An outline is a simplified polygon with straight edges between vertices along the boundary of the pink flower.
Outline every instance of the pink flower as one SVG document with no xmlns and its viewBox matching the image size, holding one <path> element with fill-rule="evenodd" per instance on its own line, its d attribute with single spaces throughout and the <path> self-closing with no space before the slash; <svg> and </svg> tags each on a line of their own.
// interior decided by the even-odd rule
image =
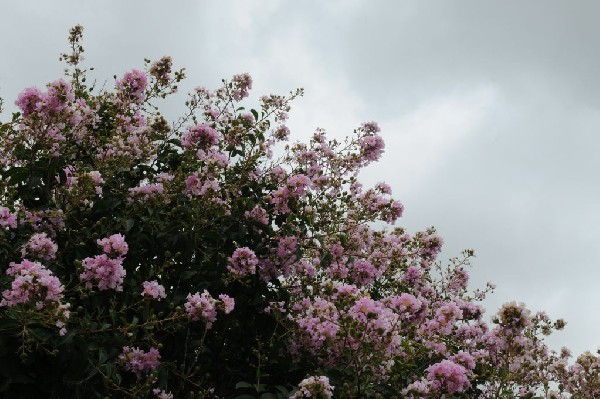
<svg viewBox="0 0 600 399">
<path fill-rule="evenodd" d="M 219 298 L 222 302 L 222 304 L 223 310 L 225 314 L 229 314 L 234 309 L 235 303 L 234 299 L 225 294 L 221 294 L 220 293 Z"/>
<path fill-rule="evenodd" d="M 33 258 L 37 258 L 43 260 L 49 261 L 56 258 L 56 254 L 58 247 L 52 240 L 48 238 L 46 233 L 37 233 L 32 236 L 26 244 L 22 246 L 21 253 L 23 258 L 25 258 L 29 255 Z"/>
<path fill-rule="evenodd" d="M 372 162 L 378 160 L 384 151 L 385 145 L 383 140 L 380 136 L 376 135 L 370 135 L 362 138 L 359 143 L 361 152 L 361 157 L 367 161 Z"/>
<path fill-rule="evenodd" d="M 298 385 L 299 389 L 294 395 L 290 396 L 290 399 L 315 398 L 322 398 L 331 399 L 333 395 L 334 386 L 330 385 L 328 377 L 324 376 L 311 376 L 301 381 Z"/>
<path fill-rule="evenodd" d="M 12 228 L 17 228 L 17 221 L 16 217 L 13 213 L 12 214 L 8 208 L 0 206 L 0 227 L 5 228 L 7 227 Z"/>
<path fill-rule="evenodd" d="M 105 238 L 97 240 L 97 244 L 102 247 L 104 253 L 108 255 L 114 254 L 112 255 L 122 256 L 126 255 L 128 251 L 128 246 L 123 235 L 119 234 L 115 234 Z"/>
<path fill-rule="evenodd" d="M 258 259 L 253 251 L 246 247 L 242 247 L 235 250 L 231 257 L 228 258 L 229 264 L 227 268 L 233 275 L 238 276 L 243 276 L 256 273 L 256 267 L 258 263 Z"/>
<path fill-rule="evenodd" d="M 205 323 L 207 330 L 211 328 L 217 316 L 216 306 L 217 302 L 205 289 L 202 294 L 198 293 L 193 294 L 188 294 L 187 301 L 184 306 L 186 311 L 192 320 L 196 321 L 201 320 Z"/>
<path fill-rule="evenodd" d="M 372 283 L 376 278 L 381 276 L 381 272 L 370 262 L 367 260 L 359 259 L 354 261 L 351 265 L 350 271 L 350 275 L 351 279 L 361 285 L 366 285 Z"/>
<path fill-rule="evenodd" d="M 242 74 L 234 75 L 232 82 L 233 85 L 232 96 L 237 102 L 248 96 L 249 91 L 252 87 L 252 77 L 247 73 Z"/>
<path fill-rule="evenodd" d="M 432 383 L 432 387 L 436 389 L 442 390 L 450 394 L 458 392 L 462 392 L 471 385 L 467 375 L 468 373 L 466 368 L 449 360 L 443 360 L 440 362 L 432 365 L 427 368 L 427 379 Z"/>
<path fill-rule="evenodd" d="M 362 124 L 362 128 L 365 132 L 373 134 L 376 133 L 380 132 L 380 129 L 377 123 L 373 121 L 369 122 L 367 122 Z"/>
<path fill-rule="evenodd" d="M 290 132 L 289 128 L 288 127 L 284 125 L 280 125 L 274 130 L 272 134 L 275 139 L 277 140 L 284 141 L 288 139 Z"/>
<path fill-rule="evenodd" d="M 375 187 L 379 191 L 383 194 L 391 195 L 392 191 L 390 185 L 384 182 L 378 182 Z"/>
<path fill-rule="evenodd" d="M 154 184 L 148 184 L 132 188 L 129 189 L 129 197 L 128 202 L 131 203 L 136 199 L 140 200 L 141 202 L 145 202 L 152 198 L 162 196 L 164 192 L 164 188 L 162 183 L 158 183 Z"/>
<path fill-rule="evenodd" d="M 141 294 L 142 296 L 151 297 L 158 300 L 166 298 L 165 288 L 156 281 L 144 281 L 143 284 L 143 290 Z"/>
<path fill-rule="evenodd" d="M 100 172 L 98 171 L 91 171 L 87 173 L 89 174 L 88 175 L 92 180 L 95 186 L 95 191 L 97 195 L 101 195 L 102 193 L 102 186 L 105 182 Z"/>
<path fill-rule="evenodd" d="M 153 390 L 153 393 L 156 395 L 157 399 L 173 399 L 173 395 L 171 392 L 167 392 L 163 390 L 157 388 Z"/>
<path fill-rule="evenodd" d="M 145 89 L 147 85 L 147 78 L 145 73 L 141 71 L 133 69 L 132 71 L 125 73 L 124 77 L 116 82 L 116 86 L 120 93 L 124 94 L 126 96 L 126 100 L 134 100 L 138 102 L 142 101 L 144 97 L 143 94 Z"/>
<path fill-rule="evenodd" d="M 219 183 L 215 180 L 208 180 L 203 182 L 199 177 L 198 172 L 195 172 L 187 178 L 185 182 L 186 186 L 183 193 L 190 194 L 196 196 L 200 196 L 205 195 L 209 191 L 217 192 L 220 188 Z"/>
<path fill-rule="evenodd" d="M 203 149 L 207 149 L 217 144 L 218 140 L 218 132 L 207 124 L 203 122 L 202 124 L 194 126 L 188 128 L 186 132 L 182 138 L 182 142 L 183 146 L 187 149 L 198 147 Z"/>
<path fill-rule="evenodd" d="M 35 87 L 31 87 L 26 89 L 18 95 L 17 99 L 15 103 L 21 110 L 23 117 L 28 117 L 32 113 L 38 112 L 42 108 L 42 103 L 43 93 L 39 89 Z"/>
<path fill-rule="evenodd" d="M 504 328 L 510 331 L 517 333 L 532 325 L 531 317 L 530 316 L 531 312 L 526 308 L 524 303 L 517 303 L 514 301 L 503 304 L 497 315 L 497 323 Z"/>
<path fill-rule="evenodd" d="M 326 340 L 335 338 L 340 329 L 339 320 L 340 316 L 335 304 L 325 299 L 317 298 L 313 300 L 306 298 L 301 302 L 294 305 L 294 310 L 295 316 L 291 316 L 305 334 L 307 338 L 306 344 L 309 344 L 309 351 L 315 351 L 321 348 L 324 344 Z"/>
<path fill-rule="evenodd" d="M 264 225 L 268 225 L 269 223 L 269 219 L 267 211 L 260 206 L 261 205 L 257 205 L 250 211 L 246 211 L 244 214 L 245 219 L 254 220 Z"/>
<path fill-rule="evenodd" d="M 95 285 L 102 291 L 103 290 L 113 289 L 117 291 L 122 291 L 122 286 L 126 272 L 122 266 L 123 258 L 110 259 L 105 253 L 101 255 L 98 255 L 93 258 L 85 258 L 82 263 L 84 272 L 80 274 L 81 280 L 85 282 L 85 286 L 90 289 Z"/>
<path fill-rule="evenodd" d="M 5 290 L 2 294 L 3 298 L 0 302 L 0 306 L 6 306 L 11 307 L 20 304 L 24 304 L 35 303 L 37 309 L 42 309 L 47 302 L 58 302 L 62 299 L 64 288 L 57 277 L 55 276 L 39 262 L 33 262 L 25 259 L 19 263 L 12 262 L 6 272 L 7 275 L 14 277 L 10 290 Z"/>
<path fill-rule="evenodd" d="M 135 373 L 139 379 L 143 374 L 147 374 L 154 370 L 160 363 L 160 352 L 152 346 L 148 352 L 146 352 L 138 348 L 132 348 L 125 346 L 121 355 L 119 355 L 118 360 L 123 365 L 125 370 Z"/>
</svg>

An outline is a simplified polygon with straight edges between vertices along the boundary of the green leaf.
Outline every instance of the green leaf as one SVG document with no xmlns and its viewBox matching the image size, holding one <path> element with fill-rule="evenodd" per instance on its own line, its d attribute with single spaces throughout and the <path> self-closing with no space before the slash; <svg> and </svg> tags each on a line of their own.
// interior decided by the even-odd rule
<svg viewBox="0 0 600 399">
<path fill-rule="evenodd" d="M 100 348 L 99 350 L 99 354 L 98 365 L 100 365 L 104 363 L 108 358 L 108 355 L 105 349 L 104 348 Z"/>
<path fill-rule="evenodd" d="M 184 280 L 184 281 L 189 279 L 199 273 L 196 271 L 186 271 L 181 274 L 181 279 Z"/>
<path fill-rule="evenodd" d="M 250 383 L 242 381 L 240 382 L 238 382 L 235 387 L 236 389 L 247 388 L 254 388 L 254 385 Z"/>
<path fill-rule="evenodd" d="M 276 385 L 275 387 L 278 391 L 287 396 L 290 393 L 288 389 L 283 386 L 279 385 Z"/>
<path fill-rule="evenodd" d="M 131 219 L 127 219 L 125 229 L 126 233 L 130 231 L 133 227 L 135 223 L 135 220 L 130 218 Z"/>
<path fill-rule="evenodd" d="M 0 382 L 0 392 L 3 392 L 7 391 L 12 381 L 10 378 L 6 378 L 1 384 Z"/>
</svg>

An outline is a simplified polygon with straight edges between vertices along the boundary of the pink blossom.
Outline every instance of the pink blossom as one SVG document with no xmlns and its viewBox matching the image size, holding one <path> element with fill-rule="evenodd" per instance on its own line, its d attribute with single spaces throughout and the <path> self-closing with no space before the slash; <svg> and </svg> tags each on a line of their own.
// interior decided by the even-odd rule
<svg viewBox="0 0 600 399">
<path fill-rule="evenodd" d="M 188 128 L 186 132 L 182 138 L 182 142 L 183 146 L 187 149 L 198 147 L 205 150 L 217 144 L 218 140 L 218 132 L 207 124 L 203 122 L 202 124 L 194 126 Z"/>
<path fill-rule="evenodd" d="M 173 399 L 173 395 L 171 392 L 167 392 L 163 390 L 156 388 L 157 389 L 153 389 L 153 394 L 155 394 L 157 399 Z"/>
<path fill-rule="evenodd" d="M 16 214 L 11 213 L 9 209 L 5 207 L 0 206 L 0 227 L 4 228 L 8 227 L 13 229 L 17 227 L 17 219 L 15 215 Z"/>
<path fill-rule="evenodd" d="M 369 122 L 367 122 L 363 123 L 361 127 L 365 132 L 373 134 L 380 132 L 380 129 L 377 123 L 373 121 Z"/>
<path fill-rule="evenodd" d="M 58 319 L 55 323 L 56 327 L 59 328 L 59 335 L 62 336 L 66 335 L 67 331 L 66 324 L 67 321 L 70 317 L 70 303 L 64 304 L 60 303 L 56 310 L 55 315 Z"/>
<path fill-rule="evenodd" d="M 225 294 L 221 294 L 220 293 L 219 298 L 222 302 L 223 311 L 226 315 L 233 311 L 235 304 L 235 303 L 234 299 Z"/>
<path fill-rule="evenodd" d="M 127 72 L 121 80 L 117 80 L 116 86 L 120 93 L 124 94 L 126 96 L 126 100 L 134 100 L 137 102 L 141 102 L 144 98 L 143 94 L 145 89 L 147 85 L 147 77 L 145 73 L 141 71 L 134 69 L 134 70 Z"/>
<path fill-rule="evenodd" d="M 246 211 L 244 214 L 245 219 L 254 220 L 264 225 L 268 225 L 269 223 L 269 219 L 267 211 L 259 205 L 257 205 L 250 211 Z"/>
<path fill-rule="evenodd" d="M 201 181 L 198 175 L 198 172 L 195 172 L 187 178 L 185 182 L 186 186 L 184 193 L 189 194 L 196 196 L 201 196 L 206 194 L 209 190 L 215 192 L 219 191 L 220 187 L 219 183 L 215 180 L 211 180 Z"/>
<path fill-rule="evenodd" d="M 230 161 L 227 155 L 219 151 L 215 148 L 211 148 L 207 150 L 199 149 L 196 153 L 196 157 L 201 161 L 205 162 L 207 166 L 217 167 L 224 168 L 228 165 Z"/>
<path fill-rule="evenodd" d="M 294 236 L 287 236 L 285 237 L 278 238 L 278 245 L 276 254 L 279 259 L 284 261 L 291 260 L 296 260 L 296 253 L 298 245 L 298 239 Z"/>
<path fill-rule="evenodd" d="M 147 374 L 153 371 L 160 363 L 160 359 L 161 357 L 159 351 L 152 346 L 148 352 L 146 352 L 136 347 L 132 348 L 128 346 L 124 346 L 121 355 L 119 355 L 118 360 L 123 366 L 125 370 L 135 373 L 139 379 L 143 374 Z"/>
<path fill-rule="evenodd" d="M 248 96 L 249 91 L 252 87 L 252 77 L 247 73 L 242 74 L 234 75 L 232 82 L 233 88 L 232 92 L 232 96 L 234 100 L 239 101 Z"/>
<path fill-rule="evenodd" d="M 362 138 L 359 143 L 361 152 L 361 157 L 370 162 L 378 160 L 384 151 L 385 145 L 383 140 L 380 136 L 374 135 L 370 135 Z"/>
<path fill-rule="evenodd" d="M 388 183 L 380 182 L 376 184 L 376 189 L 379 191 L 383 194 L 385 194 L 390 195 L 392 192 L 391 188 Z"/>
<path fill-rule="evenodd" d="M 422 309 L 423 303 L 413 295 L 408 293 L 401 293 L 403 294 L 390 296 L 386 298 L 386 304 L 395 311 L 401 315 L 405 315 L 409 317 L 413 315 Z"/>
<path fill-rule="evenodd" d="M 95 187 L 95 191 L 97 195 L 101 195 L 102 193 L 102 186 L 105 182 L 100 172 L 98 171 L 91 171 L 87 173 L 90 178 L 91 178 L 93 182 Z"/>
<path fill-rule="evenodd" d="M 126 272 L 122 265 L 123 259 L 121 258 L 111 259 L 105 254 L 98 255 L 93 258 L 85 258 L 82 263 L 84 271 L 80 275 L 80 279 L 85 282 L 85 286 L 90 289 L 95 285 L 102 291 L 103 290 L 113 289 L 117 291 L 122 291 L 122 286 Z"/>
<path fill-rule="evenodd" d="M 3 298 L 0 305 L 11 307 L 20 304 L 26 304 L 35 303 L 37 309 L 42 309 L 46 303 L 51 302 L 57 303 L 62 299 L 64 288 L 57 277 L 53 275 L 51 271 L 47 269 L 39 262 L 33 262 L 26 259 L 19 263 L 12 262 L 6 272 L 7 275 L 14 276 L 10 290 L 5 290 L 2 294 Z"/>
<path fill-rule="evenodd" d="M 136 199 L 142 202 L 146 202 L 152 198 L 162 196 L 164 192 L 164 188 L 162 183 L 157 183 L 155 184 L 148 184 L 132 188 L 129 189 L 129 197 L 128 202 L 131 203 Z"/>
<path fill-rule="evenodd" d="M 256 122 L 253 115 L 250 113 L 243 113 L 245 114 L 241 114 L 240 117 L 242 121 L 249 125 L 253 125 Z"/>
<path fill-rule="evenodd" d="M 52 260 L 56 258 L 56 253 L 58 248 L 56 244 L 50 239 L 48 237 L 46 233 L 37 233 L 32 235 L 28 242 L 22 247 L 21 252 L 22 257 L 25 258 L 29 256 L 34 259 L 36 258 L 48 261 Z"/>
<path fill-rule="evenodd" d="M 307 298 L 294 305 L 294 310 L 296 315 L 291 317 L 306 335 L 308 339 L 309 350 L 314 351 L 320 349 L 324 344 L 326 340 L 335 337 L 340 329 L 339 320 L 340 316 L 335 304 L 325 299 L 321 298 L 311 299 Z"/>
<path fill-rule="evenodd" d="M 202 293 L 188 294 L 187 301 L 184 306 L 186 311 L 191 319 L 195 321 L 202 320 L 205 324 L 207 329 L 211 328 L 217 316 L 216 305 L 218 301 L 211 297 L 207 290 Z"/>
<path fill-rule="evenodd" d="M 504 328 L 510 331 L 517 333 L 523 330 L 532 324 L 532 321 L 530 315 L 531 312 L 526 308 L 524 303 L 517 303 L 513 301 L 508 303 L 503 304 L 497 315 L 497 323 Z"/>
<path fill-rule="evenodd" d="M 163 86 L 170 86 L 170 82 L 172 70 L 172 59 L 168 56 L 164 56 L 159 61 L 153 62 L 149 70 L 150 75 L 156 78 L 157 82 Z"/>
<path fill-rule="evenodd" d="M 144 281 L 143 284 L 143 290 L 141 294 L 142 296 L 151 297 L 158 300 L 166 298 L 165 288 L 156 281 Z"/>
<path fill-rule="evenodd" d="M 284 141 L 288 140 L 290 133 L 290 131 L 288 127 L 284 125 L 280 125 L 274 130 L 272 134 L 275 139 L 280 141 Z"/>
<path fill-rule="evenodd" d="M 229 265 L 227 265 L 227 269 L 235 276 L 243 276 L 256 273 L 256 267 L 258 263 L 258 260 L 254 252 L 250 249 L 246 247 L 242 247 L 235 250 L 231 257 L 228 259 Z"/>
<path fill-rule="evenodd" d="M 102 239 L 97 239 L 97 244 L 102 247 L 104 254 L 110 255 L 123 256 L 127 254 L 128 250 L 128 246 L 123 235 L 119 234 L 114 234 L 110 236 Z"/>
<path fill-rule="evenodd" d="M 31 87 L 26 89 L 18 95 L 17 99 L 15 103 L 21 110 L 24 117 L 28 117 L 32 113 L 38 112 L 42 108 L 43 94 L 37 87 Z"/>
<path fill-rule="evenodd" d="M 471 384 L 468 377 L 468 371 L 464 367 L 449 360 L 443 360 L 440 362 L 432 365 L 427 368 L 427 378 L 435 389 L 438 389 L 451 394 L 458 392 L 462 392 L 469 387 Z"/>
<path fill-rule="evenodd" d="M 469 353 L 464 351 L 460 351 L 455 354 L 456 355 L 451 356 L 449 360 L 450 360 L 457 364 L 461 365 L 467 369 L 472 371 L 475 367 L 475 360 L 473 356 Z"/>
<path fill-rule="evenodd" d="M 350 276 L 352 280 L 361 285 L 371 284 L 376 278 L 381 276 L 381 272 L 369 261 L 364 259 L 359 259 L 354 261 L 351 265 L 350 269 Z"/>
<path fill-rule="evenodd" d="M 331 399 L 333 396 L 334 386 L 331 386 L 328 377 L 324 376 L 312 376 L 302 380 L 298 385 L 299 388 L 297 392 L 290 397 L 290 399 L 315 398 L 320 398 Z"/>
</svg>

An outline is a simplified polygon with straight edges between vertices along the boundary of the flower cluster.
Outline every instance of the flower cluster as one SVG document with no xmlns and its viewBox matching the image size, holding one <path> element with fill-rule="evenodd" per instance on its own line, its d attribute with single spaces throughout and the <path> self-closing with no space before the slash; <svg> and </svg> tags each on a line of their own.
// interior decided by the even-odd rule
<svg viewBox="0 0 600 399">
<path fill-rule="evenodd" d="M 155 389 L 153 389 L 153 394 L 157 396 L 155 397 L 158 399 L 173 399 L 173 394 L 157 388 Z"/>
<path fill-rule="evenodd" d="M 80 275 L 81 280 L 85 282 L 86 288 L 91 289 L 96 285 L 100 291 L 111 289 L 118 291 L 122 291 L 123 287 L 122 286 L 126 272 L 122 265 L 123 259 L 119 258 L 114 259 L 110 258 L 105 254 L 101 254 L 91 258 L 85 258 L 82 262 L 83 271 Z"/>
<path fill-rule="evenodd" d="M 47 304 L 57 304 L 63 297 L 64 288 L 57 277 L 40 263 L 30 261 L 26 259 L 19 263 L 12 262 L 6 272 L 7 276 L 14 276 L 10 290 L 5 290 L 2 294 L 3 298 L 0 302 L 0 306 L 15 306 L 19 304 L 34 304 L 37 309 L 41 309 Z"/>
<path fill-rule="evenodd" d="M 334 386 L 331 386 L 328 377 L 324 376 L 312 376 L 302 380 L 298 385 L 299 389 L 290 397 L 291 399 L 312 398 L 331 399 L 333 396 Z"/>
<path fill-rule="evenodd" d="M 32 235 L 28 242 L 21 248 L 21 254 L 23 258 L 36 259 L 48 261 L 55 259 L 58 246 L 48 237 L 46 233 L 37 233 Z"/>
<path fill-rule="evenodd" d="M 251 76 L 247 73 L 242 74 L 234 75 L 232 82 L 233 85 L 232 98 L 237 101 L 241 100 L 249 95 L 249 90 L 252 89 L 252 84 L 253 82 Z"/>
<path fill-rule="evenodd" d="M 108 237 L 101 239 L 97 240 L 97 244 L 102 247 L 103 252 L 108 255 L 112 255 L 118 257 L 126 255 L 128 251 L 128 246 L 123 235 L 119 234 L 115 234 Z"/>
<path fill-rule="evenodd" d="M 147 184 L 132 188 L 129 189 L 129 198 L 128 202 L 131 203 L 137 200 L 141 202 L 146 202 L 153 198 L 161 198 L 164 202 L 169 203 L 168 199 L 163 196 L 164 192 L 164 187 L 162 183 L 156 183 L 154 184 Z"/>
<path fill-rule="evenodd" d="M 217 310 L 221 310 L 226 314 L 230 313 L 234 308 L 235 304 L 234 299 L 222 293 L 219 297 L 220 300 L 214 299 L 205 289 L 202 293 L 188 294 L 186 303 L 185 304 L 185 310 L 191 320 L 196 321 L 200 320 L 204 322 L 207 330 L 211 328 L 217 317 Z"/>
<path fill-rule="evenodd" d="M 128 251 L 128 246 L 121 234 L 115 234 L 108 237 L 97 240 L 97 244 L 102 247 L 104 254 L 98 255 L 92 258 L 85 258 L 82 262 L 83 271 L 80 275 L 80 279 L 85 282 L 86 288 L 90 289 L 97 286 L 100 291 L 111 289 L 118 291 L 122 291 L 122 286 L 126 273 L 123 266 L 124 256 Z"/>
<path fill-rule="evenodd" d="M 165 288 L 156 281 L 144 281 L 143 284 L 143 290 L 141 294 L 142 296 L 149 297 L 160 300 L 166 298 Z"/>
<path fill-rule="evenodd" d="M 206 150 L 218 143 L 218 135 L 217 131 L 209 126 L 209 125 L 205 123 L 199 125 L 193 126 L 188 128 L 187 131 L 182 138 L 182 142 L 183 146 L 187 149 L 198 148 Z"/>
<path fill-rule="evenodd" d="M 231 257 L 228 260 L 227 270 L 233 275 L 239 277 L 254 274 L 256 273 L 256 268 L 258 264 L 258 260 L 256 254 L 250 249 L 246 247 L 242 247 L 235 250 Z"/>
<path fill-rule="evenodd" d="M 451 394 L 464 392 L 471 384 L 469 378 L 470 374 L 466 368 L 449 360 L 442 360 L 441 362 L 433 364 L 427 368 L 427 379 L 415 382 L 407 387 L 403 393 L 409 397 L 421 397 L 421 395 L 437 396 L 441 397 L 445 394 Z"/>
<path fill-rule="evenodd" d="M 11 213 L 9 209 L 5 207 L 0 206 L 0 227 L 5 228 L 13 228 L 13 229 L 17 227 L 17 219 L 15 215 L 16 214 Z"/>
<path fill-rule="evenodd" d="M 125 346 L 118 358 L 119 362 L 123 365 L 124 369 L 133 373 L 139 378 L 143 375 L 152 372 L 160 363 L 160 359 L 161 357 L 159 351 L 152 346 L 147 353 L 136 347 L 130 348 L 132 347 Z"/>
<path fill-rule="evenodd" d="M 123 98 L 127 101 L 141 102 L 144 98 L 143 94 L 148 82 L 146 74 L 144 72 L 134 69 L 134 70 L 127 72 L 122 79 L 116 81 L 116 86 Z"/>
</svg>

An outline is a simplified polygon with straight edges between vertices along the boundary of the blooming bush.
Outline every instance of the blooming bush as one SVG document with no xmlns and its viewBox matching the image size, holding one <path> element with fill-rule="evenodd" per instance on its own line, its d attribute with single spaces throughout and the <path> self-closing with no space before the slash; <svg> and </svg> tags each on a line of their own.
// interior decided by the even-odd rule
<svg viewBox="0 0 600 399">
<path fill-rule="evenodd" d="M 173 70 L 171 58 L 165 57 L 115 79 L 113 91 L 89 86 L 82 63 L 81 26 L 70 30 L 71 51 L 61 57 L 68 64 L 66 79 L 23 91 L 15 101 L 19 111 L 0 125 L 0 319 L 0 392 L 7 398 L 73 397 L 155 398 L 426 398 L 597 397 L 600 358 L 587 352 L 571 364 L 568 349 L 556 354 L 544 344 L 543 337 L 565 325 L 516 303 L 506 304 L 488 324 L 480 303 L 494 287 L 470 291 L 468 269 L 473 252 L 468 250 L 445 266 L 436 259 L 444 243 L 433 228 L 412 235 L 394 224 L 403 214 L 403 205 L 391 196 L 391 188 L 382 182 L 365 189 L 357 177 L 362 168 L 378 160 L 386 149 L 376 122 L 362 123 L 346 141 L 331 139 L 319 128 L 307 143 L 288 143 L 290 132 L 285 124 L 292 100 L 303 92 L 261 97 L 257 109 L 245 109 L 253 81 L 248 74 L 237 75 L 214 91 L 198 87 L 189 97 L 183 117 L 169 124 L 158 111 L 160 100 L 175 92 L 185 72 Z"/>
</svg>

